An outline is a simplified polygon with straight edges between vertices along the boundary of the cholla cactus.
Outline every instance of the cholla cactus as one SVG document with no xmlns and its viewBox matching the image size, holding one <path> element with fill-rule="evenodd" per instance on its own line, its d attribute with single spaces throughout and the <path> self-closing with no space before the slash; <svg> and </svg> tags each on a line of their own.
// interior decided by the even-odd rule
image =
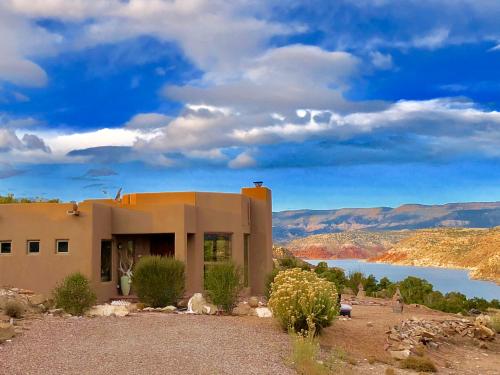
<svg viewBox="0 0 500 375">
<path fill-rule="evenodd" d="M 280 271 L 271 286 L 271 296 L 269 302 L 269 307 L 284 329 L 293 331 L 303 335 L 307 335 L 313 330 L 314 334 L 318 334 L 322 328 L 330 325 L 334 317 L 338 315 L 337 292 L 335 285 L 333 283 L 319 277 L 313 272 L 304 270 L 297 268 Z"/>
</svg>

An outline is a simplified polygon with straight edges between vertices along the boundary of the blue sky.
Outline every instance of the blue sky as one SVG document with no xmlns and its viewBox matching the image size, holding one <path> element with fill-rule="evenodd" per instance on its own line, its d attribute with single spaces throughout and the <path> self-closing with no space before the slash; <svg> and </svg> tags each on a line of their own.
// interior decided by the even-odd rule
<svg viewBox="0 0 500 375">
<path fill-rule="evenodd" d="M 258 179 L 274 190 L 274 209 L 394 206 L 405 203 L 433 204 L 460 201 L 500 201 L 500 2 L 491 0 L 418 0 L 298 1 L 140 0 L 73 1 L 7 0 L 0 2 L 0 194 L 11 192 L 19 196 L 57 197 L 67 200 L 112 196 L 122 186 L 125 192 L 144 191 L 204 190 L 234 192 Z"/>
</svg>

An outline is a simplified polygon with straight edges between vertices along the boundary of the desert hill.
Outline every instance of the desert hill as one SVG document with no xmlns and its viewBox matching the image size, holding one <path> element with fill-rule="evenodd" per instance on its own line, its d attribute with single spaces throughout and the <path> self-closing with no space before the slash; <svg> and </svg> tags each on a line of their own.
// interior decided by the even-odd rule
<svg viewBox="0 0 500 375">
<path fill-rule="evenodd" d="M 411 235 L 411 231 L 393 231 L 371 232 L 370 231 L 346 231 L 338 233 L 321 234 L 313 235 L 303 238 L 298 238 L 289 242 L 286 246 L 296 257 L 308 259 L 339 259 L 358 258 L 362 259 L 377 256 L 393 247 L 399 241 Z"/>
<path fill-rule="evenodd" d="M 411 235 L 394 244 L 390 250 L 386 253 L 371 259 L 373 261 L 407 265 L 426 266 L 434 266 L 450 268 L 462 268 L 471 270 L 471 277 L 490 280 L 500 283 L 500 227 L 489 229 L 459 229 L 455 228 L 419 230 L 411 233 Z"/>
<path fill-rule="evenodd" d="M 348 208 L 328 210 L 305 210 L 283 211 L 273 213 L 273 236 L 276 243 L 287 242 L 295 238 L 318 234 L 340 232 L 350 230 L 358 230 L 379 231 L 447 227 L 480 228 L 490 228 L 500 225 L 500 202 L 491 202 L 489 203 L 453 203 L 442 205 L 427 205 L 409 204 L 394 208 L 387 207 L 369 208 Z"/>
</svg>

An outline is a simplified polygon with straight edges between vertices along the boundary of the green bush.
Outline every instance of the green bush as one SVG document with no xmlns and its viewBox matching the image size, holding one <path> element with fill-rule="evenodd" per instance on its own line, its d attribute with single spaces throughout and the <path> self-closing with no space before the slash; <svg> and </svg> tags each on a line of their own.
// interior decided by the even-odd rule
<svg viewBox="0 0 500 375">
<path fill-rule="evenodd" d="M 236 303 L 238 294 L 241 289 L 241 269 L 232 262 L 222 262 L 208 266 L 205 278 L 205 289 L 211 302 L 215 305 L 222 308 L 225 312 L 231 312 Z"/>
<path fill-rule="evenodd" d="M 54 299 L 56 307 L 64 309 L 68 313 L 74 315 L 81 315 L 94 304 L 96 300 L 96 296 L 92 289 L 88 280 L 83 274 L 77 272 L 66 277 L 54 290 Z"/>
<path fill-rule="evenodd" d="M 313 271 L 320 277 L 334 283 L 339 291 L 342 291 L 345 285 L 346 285 L 347 279 L 343 270 L 344 269 L 334 267 L 330 268 L 328 267 L 326 262 L 319 262 L 317 266 Z"/>
<path fill-rule="evenodd" d="M 270 299 L 271 287 L 271 286 L 276 276 L 279 272 L 280 270 L 277 268 L 273 268 L 273 270 L 266 275 L 265 284 L 265 294 L 266 298 Z"/>
<path fill-rule="evenodd" d="M 183 296 L 185 285 L 185 268 L 184 263 L 171 257 L 151 256 L 146 256 L 141 258 L 135 266 L 132 281 L 134 290 L 141 302 L 153 307 L 163 307 L 169 305 L 176 304 L 179 299 Z"/>
<path fill-rule="evenodd" d="M 280 267 L 284 269 L 295 268 L 300 268 L 306 270 L 310 270 L 311 268 L 310 264 L 302 260 L 292 256 L 288 256 L 278 260 Z"/>
<path fill-rule="evenodd" d="M 18 302 L 20 301 L 11 300 L 6 302 L 4 307 L 6 315 L 12 318 L 18 318 L 18 319 L 23 317 L 25 310 L 25 308 L 22 303 Z"/>
<path fill-rule="evenodd" d="M 337 289 L 333 283 L 319 277 L 313 272 L 294 268 L 279 272 L 272 284 L 269 305 L 274 315 L 285 330 L 292 330 L 299 333 L 303 333 L 314 329 L 315 333 L 319 333 L 321 329 L 330 325 L 334 317 L 338 314 L 337 295 Z"/>
</svg>

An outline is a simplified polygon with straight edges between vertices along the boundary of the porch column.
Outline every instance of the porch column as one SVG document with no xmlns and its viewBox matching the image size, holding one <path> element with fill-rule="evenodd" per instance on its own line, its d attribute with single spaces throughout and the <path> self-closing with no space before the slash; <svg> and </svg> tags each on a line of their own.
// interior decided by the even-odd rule
<svg viewBox="0 0 500 375">
<path fill-rule="evenodd" d="M 175 259 L 179 260 L 185 263 L 186 263 L 187 257 L 187 235 L 183 230 L 182 232 L 178 231 L 180 232 L 175 232 Z"/>
</svg>

